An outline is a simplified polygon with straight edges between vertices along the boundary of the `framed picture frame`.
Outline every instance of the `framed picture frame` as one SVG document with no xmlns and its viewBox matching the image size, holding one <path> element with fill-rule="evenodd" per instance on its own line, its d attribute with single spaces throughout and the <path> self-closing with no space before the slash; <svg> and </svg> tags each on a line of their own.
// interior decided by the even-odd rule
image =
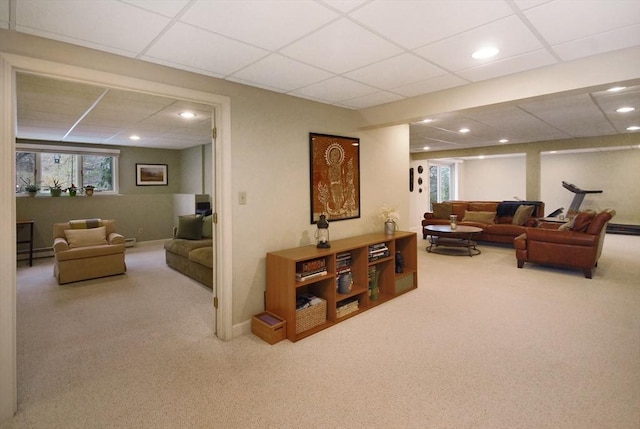
<svg viewBox="0 0 640 429">
<path fill-rule="evenodd" d="M 168 186 L 168 164 L 146 164 L 136 163 L 136 186 Z"/>
<path fill-rule="evenodd" d="M 360 218 L 360 179 L 359 138 L 347 137 L 315 133 L 309 133 L 310 155 L 310 200 L 311 224 L 317 223 L 321 214 L 325 214 L 329 222 L 356 218 Z"/>
</svg>

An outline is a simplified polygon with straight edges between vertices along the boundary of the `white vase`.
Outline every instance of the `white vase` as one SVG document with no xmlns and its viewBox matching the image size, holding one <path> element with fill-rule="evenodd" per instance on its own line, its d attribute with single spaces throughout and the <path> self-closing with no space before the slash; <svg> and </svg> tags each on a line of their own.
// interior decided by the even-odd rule
<svg viewBox="0 0 640 429">
<path fill-rule="evenodd" d="M 393 221 L 389 220 L 384 222 L 384 231 L 385 235 L 393 235 L 397 229 L 397 224 Z"/>
</svg>

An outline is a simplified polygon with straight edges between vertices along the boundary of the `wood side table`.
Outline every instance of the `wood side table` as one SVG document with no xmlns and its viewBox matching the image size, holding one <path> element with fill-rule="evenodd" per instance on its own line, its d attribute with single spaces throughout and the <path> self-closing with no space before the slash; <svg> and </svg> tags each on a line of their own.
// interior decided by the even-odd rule
<svg viewBox="0 0 640 429">
<path fill-rule="evenodd" d="M 30 227 L 29 228 L 29 240 L 18 240 L 16 244 L 29 244 L 29 266 L 31 267 L 33 264 L 33 252 L 34 230 L 34 220 L 17 220 L 16 224 L 17 226 L 17 230 L 19 230 L 26 226 Z"/>
</svg>

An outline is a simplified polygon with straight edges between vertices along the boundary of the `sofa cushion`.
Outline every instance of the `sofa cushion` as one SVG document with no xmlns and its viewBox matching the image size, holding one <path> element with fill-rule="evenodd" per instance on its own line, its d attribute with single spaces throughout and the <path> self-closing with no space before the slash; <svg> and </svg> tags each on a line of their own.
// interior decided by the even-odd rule
<svg viewBox="0 0 640 429">
<path fill-rule="evenodd" d="M 187 257 L 192 250 L 204 247 L 212 247 L 212 239 L 191 240 L 185 239 L 173 239 L 165 242 L 164 245 L 165 250 L 182 256 Z"/>
<path fill-rule="evenodd" d="M 185 215 L 183 216 L 179 216 L 179 220 L 176 238 L 183 239 L 198 240 L 202 238 L 202 232 L 203 226 L 202 217 L 199 215 Z"/>
<path fill-rule="evenodd" d="M 212 215 L 206 215 L 203 217 L 202 232 L 202 238 L 212 238 L 213 231 L 212 224 Z"/>
<path fill-rule="evenodd" d="M 433 203 L 433 212 L 434 218 L 439 219 L 446 219 L 448 220 L 450 215 L 453 214 L 453 208 L 451 203 Z"/>
<path fill-rule="evenodd" d="M 205 247 L 196 249 L 189 252 L 188 258 L 192 261 L 213 269 L 213 246 L 209 247 Z"/>
<path fill-rule="evenodd" d="M 524 225 L 529 219 L 533 213 L 535 206 L 531 205 L 520 205 L 516 210 L 512 220 L 512 224 L 519 225 Z"/>
<path fill-rule="evenodd" d="M 103 226 L 89 229 L 75 229 L 65 230 L 65 234 L 70 250 L 74 248 L 108 244 L 106 240 L 106 228 Z"/>
<path fill-rule="evenodd" d="M 575 216 L 573 225 L 571 229 L 572 231 L 581 232 L 586 232 L 589 225 L 595 216 L 595 212 L 588 210 L 586 211 L 580 212 Z"/>
<path fill-rule="evenodd" d="M 56 252 L 55 257 L 56 261 L 66 261 L 89 258 L 96 258 L 109 255 L 120 254 L 125 254 L 125 244 L 120 244 L 118 245 L 104 245 L 80 247 L 64 251 Z"/>
<path fill-rule="evenodd" d="M 465 210 L 465 213 L 462 222 L 476 222 L 486 224 L 493 224 L 497 212 L 479 211 L 475 211 Z"/>
<path fill-rule="evenodd" d="M 495 202 L 470 202 L 469 201 L 467 210 L 471 211 L 490 212 L 496 212 L 498 207 L 499 203 Z"/>
<path fill-rule="evenodd" d="M 489 225 L 485 225 L 484 232 L 490 235 L 496 235 L 511 236 L 515 237 L 525 232 L 525 227 L 523 226 L 512 224 L 491 224 Z"/>
</svg>

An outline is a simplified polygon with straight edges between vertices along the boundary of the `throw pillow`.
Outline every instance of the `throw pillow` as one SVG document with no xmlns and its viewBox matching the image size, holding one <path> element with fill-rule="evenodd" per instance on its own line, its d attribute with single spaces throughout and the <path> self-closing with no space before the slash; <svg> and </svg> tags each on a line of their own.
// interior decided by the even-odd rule
<svg viewBox="0 0 640 429">
<path fill-rule="evenodd" d="M 531 205 L 519 205 L 514 215 L 512 220 L 512 224 L 521 226 L 525 224 L 529 219 L 533 213 L 535 206 Z"/>
<path fill-rule="evenodd" d="M 187 215 L 183 216 L 179 216 L 179 222 L 177 231 L 176 238 L 186 239 L 197 240 L 202 238 L 202 234 L 203 226 L 202 217 L 198 215 Z"/>
<path fill-rule="evenodd" d="M 453 208 L 451 203 L 433 203 L 433 212 L 434 218 L 439 219 L 449 219 L 449 217 L 453 212 Z"/>
<path fill-rule="evenodd" d="M 208 215 L 203 218 L 202 231 L 202 238 L 212 238 L 212 231 L 213 233 L 212 224 L 212 215 Z"/>
<path fill-rule="evenodd" d="M 465 215 L 461 222 L 473 222 L 489 224 L 494 224 L 495 220 L 496 212 L 476 211 L 471 211 L 465 210 Z"/>
<path fill-rule="evenodd" d="M 574 218 L 559 226 L 558 229 L 559 231 L 570 230 L 571 230 L 574 224 L 575 220 L 575 218 Z"/>
<path fill-rule="evenodd" d="M 101 227 L 86 229 L 75 229 L 65 230 L 65 235 L 70 249 L 98 245 L 103 245 L 107 244 L 106 237 L 106 227 Z"/>
<path fill-rule="evenodd" d="M 589 225 L 595 216 L 595 212 L 588 210 L 586 211 L 580 212 L 575 216 L 574 221 L 573 227 L 571 229 L 572 231 L 581 232 L 586 232 Z"/>
</svg>

